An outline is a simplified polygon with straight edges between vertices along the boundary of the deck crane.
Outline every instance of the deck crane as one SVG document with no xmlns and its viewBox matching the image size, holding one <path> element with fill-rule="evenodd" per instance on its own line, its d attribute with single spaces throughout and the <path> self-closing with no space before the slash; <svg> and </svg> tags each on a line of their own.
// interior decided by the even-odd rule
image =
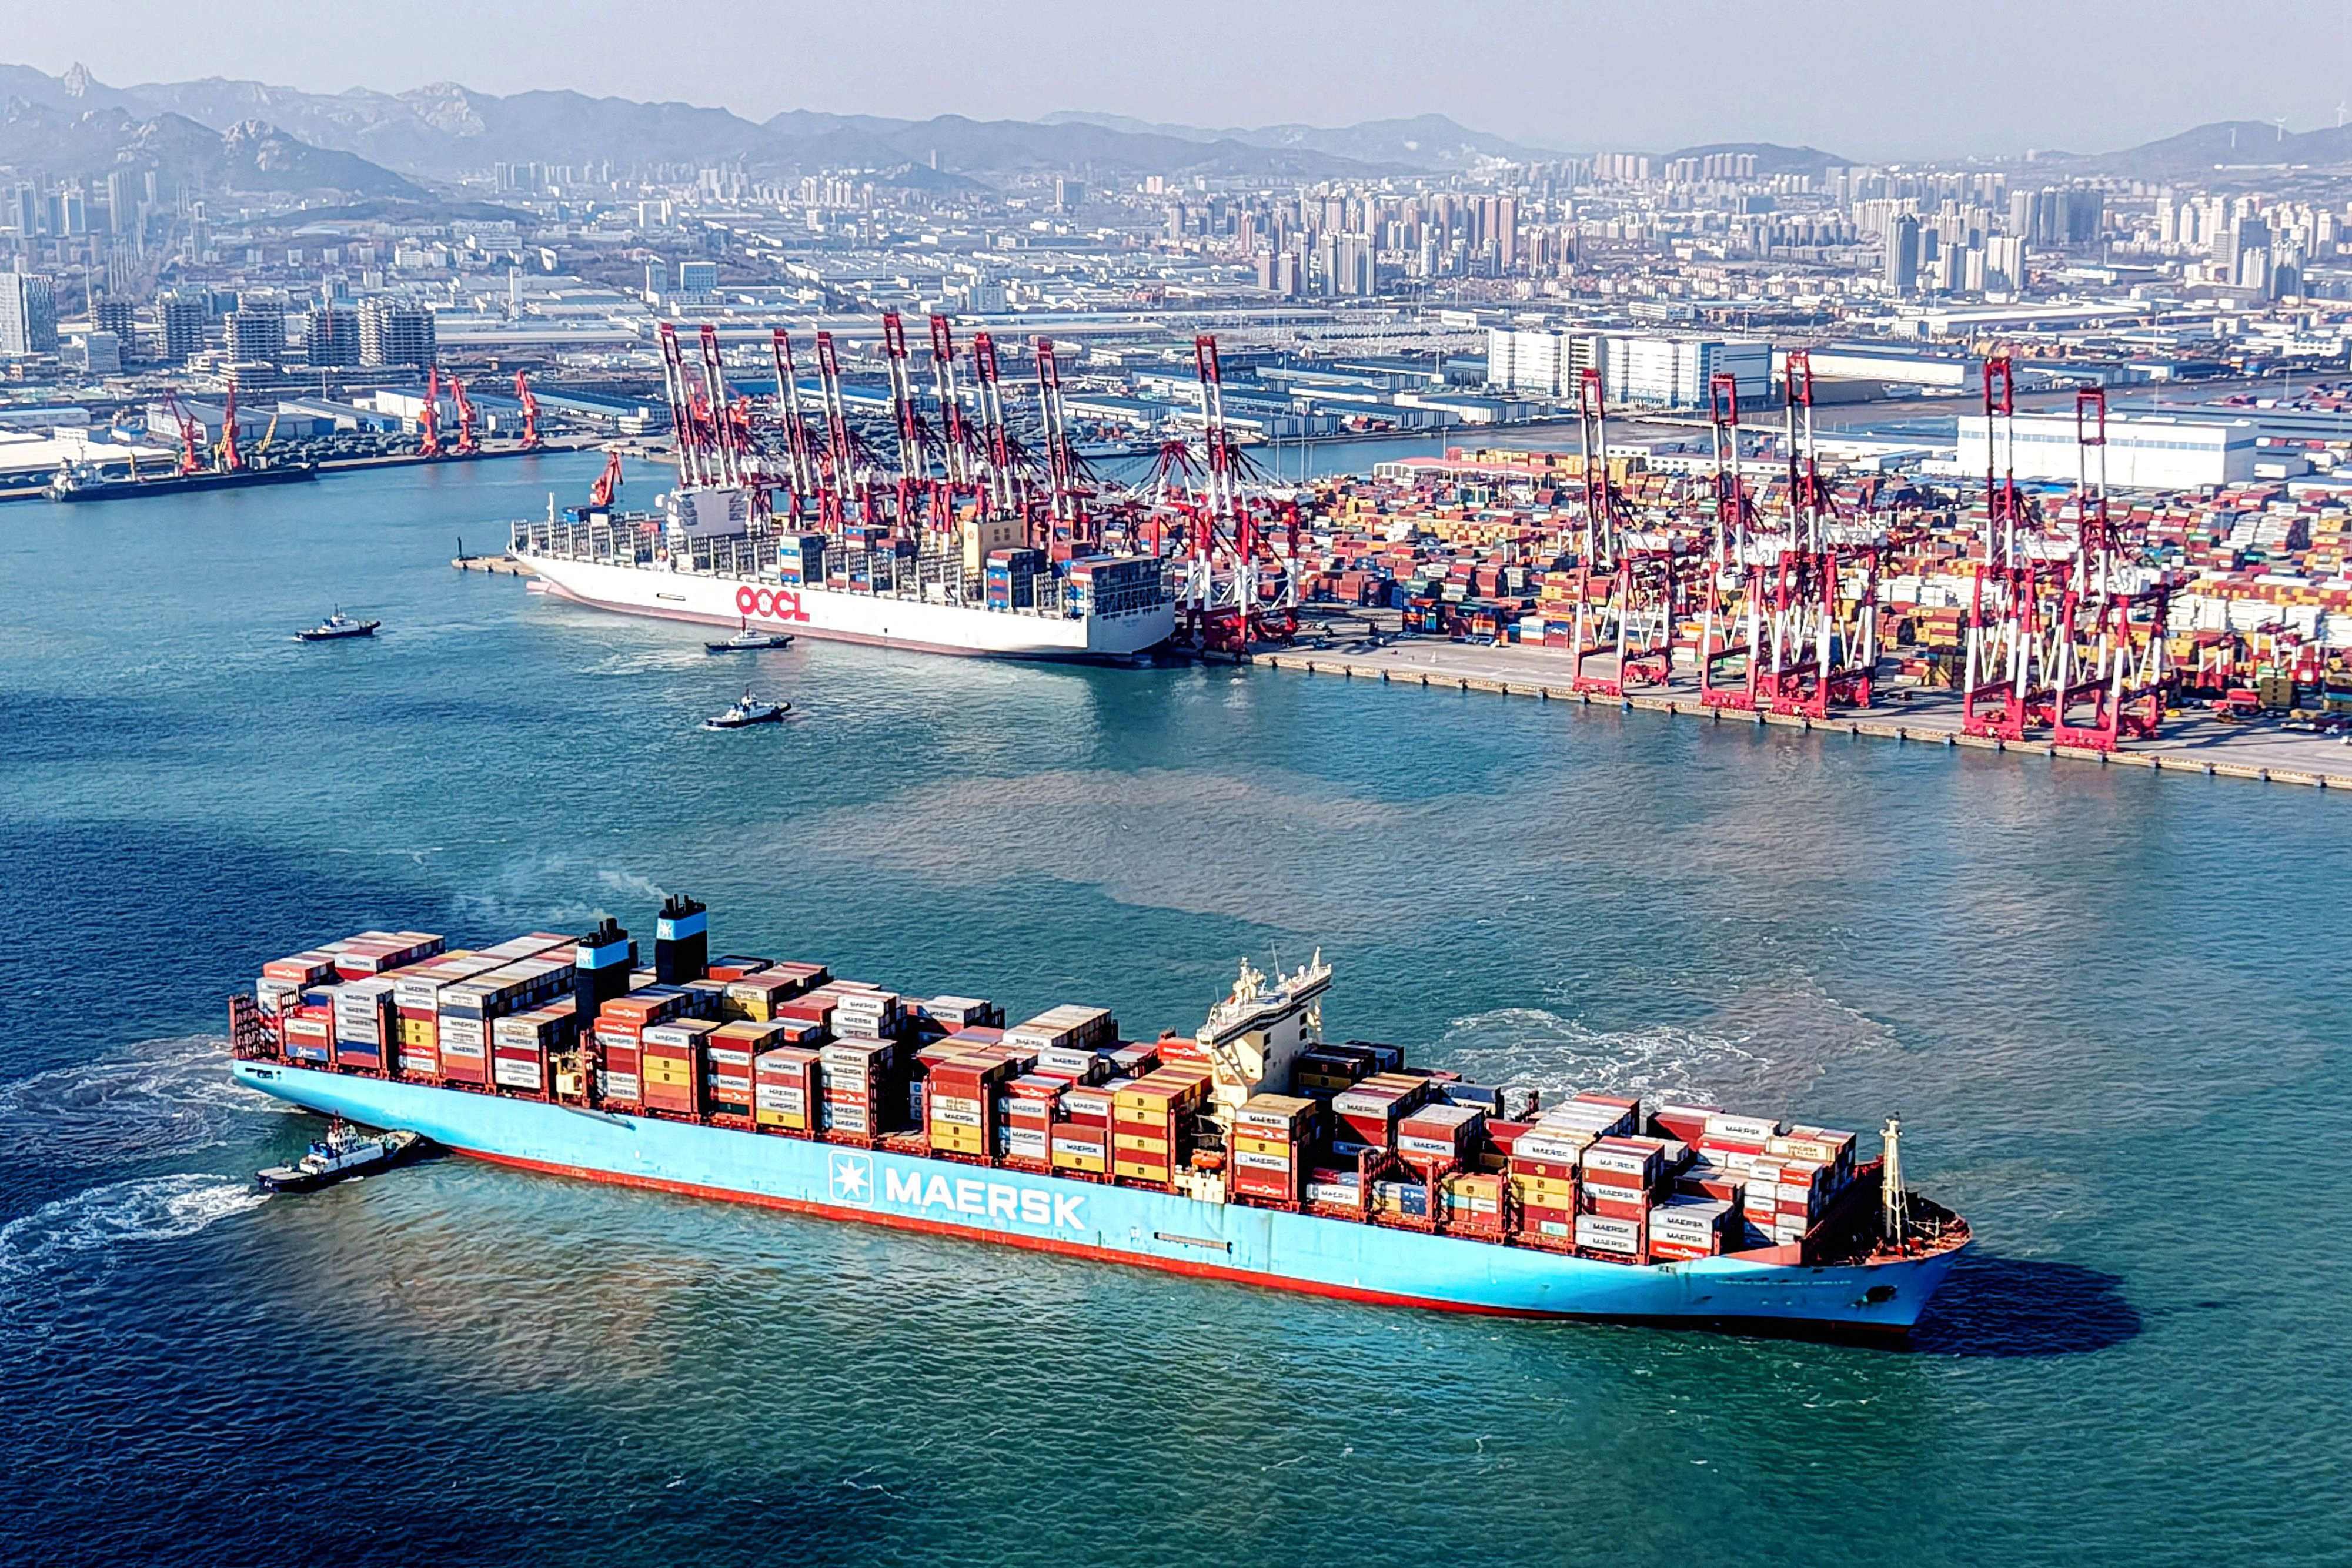
<svg viewBox="0 0 2352 1568">
<path fill-rule="evenodd" d="M 815 465 L 802 406 L 793 350 L 787 330 L 780 326 L 772 330 L 772 353 L 777 384 L 777 411 L 786 435 L 788 471 L 792 495 L 792 511 L 796 516 L 802 504 L 817 494 Z"/>
<path fill-rule="evenodd" d="M 1674 631 L 1682 620 L 1687 563 L 1682 545 L 1669 533 L 1632 528 L 1609 471 L 1604 391 L 1599 371 L 1588 368 L 1580 374 L 1579 397 L 1584 495 L 1583 550 L 1574 626 L 1572 690 L 1620 697 L 1636 685 L 1665 685 L 1671 676 Z M 1606 670 L 1588 669 L 1588 662 L 1603 653 L 1612 659 Z"/>
<path fill-rule="evenodd" d="M 184 476 L 203 471 L 203 463 L 200 455 L 201 430 L 196 421 L 187 413 L 172 390 L 167 388 L 163 396 L 163 407 L 176 425 L 181 445 L 177 472 Z"/>
<path fill-rule="evenodd" d="M 1764 559 L 1779 554 L 1774 543 L 1759 534 L 1754 508 L 1747 494 L 1743 471 L 1737 377 L 1719 371 L 1710 378 L 1709 394 L 1715 473 L 1713 535 L 1706 566 L 1705 601 L 1696 664 L 1702 702 L 1719 709 L 1748 711 L 1757 706 L 1761 594 L 1759 574 Z M 1736 684 L 1725 684 L 1726 666 L 1737 663 Z"/>
<path fill-rule="evenodd" d="M 219 452 L 219 468 L 223 473 L 236 473 L 244 469 L 245 465 L 237 444 L 236 384 L 232 379 L 227 385 Z"/>
<path fill-rule="evenodd" d="M 2123 538 L 2111 516 L 2106 491 L 2106 399 L 2103 387 L 2078 388 L 2075 403 L 2078 456 L 2076 548 L 2067 566 L 2053 622 L 2053 662 L 2050 718 L 2055 743 L 2111 752 L 2124 737 L 2147 738 L 2156 735 L 2177 683 L 2167 659 L 2166 635 L 2171 584 L 2169 576 L 2126 562 Z"/>
<path fill-rule="evenodd" d="M 452 449 L 454 455 L 470 456 L 478 453 L 477 410 L 468 396 L 462 378 L 453 371 L 449 379 L 458 425 L 458 434 Z"/>
<path fill-rule="evenodd" d="M 518 369 L 514 381 L 514 392 L 521 409 L 523 423 L 519 450 L 528 452 L 539 450 L 542 444 L 539 424 L 539 404 L 530 386 L 527 370 Z"/>
<path fill-rule="evenodd" d="M 443 447 L 439 437 L 437 407 L 440 392 L 438 365 L 429 368 L 426 394 L 419 417 L 420 441 L 418 455 L 425 459 L 438 459 L 443 454 Z"/>
</svg>

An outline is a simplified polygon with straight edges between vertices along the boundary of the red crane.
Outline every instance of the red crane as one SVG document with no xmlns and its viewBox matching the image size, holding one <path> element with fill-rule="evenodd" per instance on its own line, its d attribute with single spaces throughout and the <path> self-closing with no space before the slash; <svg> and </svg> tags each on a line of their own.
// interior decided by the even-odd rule
<svg viewBox="0 0 2352 1568">
<path fill-rule="evenodd" d="M 521 406 L 523 423 L 520 449 L 525 452 L 538 450 L 542 444 L 539 425 L 539 404 L 529 385 L 527 371 L 518 369 L 513 384 L 516 396 Z"/>
<path fill-rule="evenodd" d="M 1680 541 L 1666 532 L 1635 529 L 1610 477 L 1603 389 L 1599 371 L 1586 368 L 1579 382 L 1585 517 L 1576 612 L 1571 686 L 1577 692 L 1621 697 L 1634 685 L 1664 685 L 1670 681 L 1674 633 L 1683 619 L 1687 565 Z M 1598 655 L 1609 655 L 1609 666 L 1588 672 L 1587 663 Z"/>
<path fill-rule="evenodd" d="M 444 453 L 438 434 L 437 405 L 439 395 L 439 379 L 437 366 L 429 369 L 427 392 L 420 416 L 420 439 L 419 456 L 427 459 L 438 458 Z"/>
<path fill-rule="evenodd" d="M 795 514 L 803 500 L 816 493 L 815 468 L 808 432 L 800 400 L 796 367 L 787 329 L 780 327 L 772 329 L 772 352 L 778 388 L 777 409 L 785 429 L 789 468 Z"/>
<path fill-rule="evenodd" d="M 1753 537 L 1754 514 L 1744 484 L 1737 378 L 1728 372 L 1717 372 L 1710 378 L 1709 392 L 1715 464 L 1715 521 L 1712 553 L 1706 564 L 1706 593 L 1697 664 L 1701 700 L 1714 708 L 1749 711 L 1757 706 L 1760 591 L 1758 559 L 1771 549 L 1771 541 Z"/>
<path fill-rule="evenodd" d="M 658 339 L 663 359 L 665 391 L 672 420 L 673 434 L 677 444 L 681 484 L 689 487 L 709 483 L 703 453 L 701 429 L 693 406 L 690 389 L 674 325 L 665 321 L 658 327 Z"/>
<path fill-rule="evenodd" d="M 603 472 L 593 485 L 590 494 L 590 507 L 596 510 L 609 509 L 623 482 L 621 449 L 617 446 L 606 447 L 606 463 Z"/>
<path fill-rule="evenodd" d="M 454 454 L 459 455 L 475 455 L 478 451 L 476 409 L 468 397 L 462 379 L 454 371 L 449 380 L 459 425 L 458 434 L 452 449 Z"/>
<path fill-rule="evenodd" d="M 166 389 L 163 398 L 163 407 L 177 426 L 181 445 L 178 472 L 183 475 L 192 475 L 201 471 L 203 465 L 199 453 L 200 427 L 181 404 L 173 391 Z"/>
<path fill-rule="evenodd" d="M 232 379 L 227 384 L 220 452 L 220 465 L 223 472 L 234 473 L 243 470 L 244 465 L 237 444 L 237 413 L 236 382 Z"/>
</svg>

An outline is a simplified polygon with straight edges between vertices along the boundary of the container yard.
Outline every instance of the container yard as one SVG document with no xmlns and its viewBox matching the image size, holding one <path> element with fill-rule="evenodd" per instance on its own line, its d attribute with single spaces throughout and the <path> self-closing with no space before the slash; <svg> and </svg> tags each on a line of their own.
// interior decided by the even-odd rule
<svg viewBox="0 0 2352 1568">
<path fill-rule="evenodd" d="M 708 912 L 677 895 L 661 908 L 650 962 L 611 919 L 582 937 L 536 932 L 478 949 L 454 949 L 434 933 L 368 931 L 269 962 L 229 1007 L 236 1075 L 264 1092 L 363 1124 L 419 1131 L 450 1148 L 529 1167 L 1346 1298 L 1511 1314 L 1799 1322 L 1898 1333 L 1912 1323 L 1970 1237 L 1966 1221 L 1904 1186 L 1895 1120 L 1871 1159 L 1857 1134 L 1709 1105 L 1651 1103 L 1598 1089 L 1553 1097 L 1411 1064 L 1400 1047 L 1319 1037 L 1332 972 L 1321 960 L 1271 977 L 1246 964 L 1196 1032 L 1129 1040 L 1108 1008 L 1063 1002 L 1021 1020 L 986 998 L 903 990 L 835 975 L 824 963 L 710 953 Z"/>
</svg>

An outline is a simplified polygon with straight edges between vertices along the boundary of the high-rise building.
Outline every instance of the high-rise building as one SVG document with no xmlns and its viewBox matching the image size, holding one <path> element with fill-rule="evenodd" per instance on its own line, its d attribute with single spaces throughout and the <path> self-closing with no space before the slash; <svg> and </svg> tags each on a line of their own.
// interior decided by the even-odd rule
<svg viewBox="0 0 2352 1568">
<path fill-rule="evenodd" d="M 659 260 L 647 260 L 645 265 L 643 295 L 647 303 L 657 303 L 669 290 L 669 277 L 667 266 Z"/>
<path fill-rule="evenodd" d="M 18 356 L 56 353 L 59 346 L 52 280 L 44 275 L 15 272 L 0 275 L 0 354 Z"/>
<path fill-rule="evenodd" d="M 121 341 L 112 331 L 93 330 L 75 338 L 70 357 L 79 361 L 80 368 L 93 376 L 118 375 L 122 370 Z"/>
<path fill-rule="evenodd" d="M 257 300 L 243 303 L 226 317 L 226 346 L 232 361 L 277 364 L 284 361 L 286 350 L 285 319 L 282 308 L 276 301 Z"/>
<path fill-rule="evenodd" d="M 127 351 L 131 350 L 136 332 L 136 311 L 131 300 L 102 297 L 92 302 L 91 313 L 95 329 L 113 333 Z"/>
<path fill-rule="evenodd" d="M 303 330 L 307 362 L 314 368 L 353 368 L 361 363 L 361 334 L 359 319 L 355 311 L 322 305 L 309 311 Z"/>
<path fill-rule="evenodd" d="M 1899 297 L 1907 297 L 1917 293 L 1921 249 L 1919 223 L 1916 216 L 1906 214 L 1896 217 L 1888 231 L 1885 246 L 1885 280 L 1890 291 Z"/>
<path fill-rule="evenodd" d="M 204 349 L 208 309 L 205 299 L 172 291 L 158 298 L 157 308 L 163 361 L 168 363 L 183 362 Z"/>
<path fill-rule="evenodd" d="M 707 298 L 717 291 L 719 281 L 719 265 L 712 261 L 681 261 L 677 267 L 677 285 L 679 293 L 697 299 Z"/>
<path fill-rule="evenodd" d="M 1056 211 L 1065 214 L 1074 213 L 1086 203 L 1087 186 L 1084 181 L 1065 177 L 1057 176 L 1055 182 L 1055 204 Z"/>
<path fill-rule="evenodd" d="M 360 363 L 363 366 L 411 365 L 422 368 L 434 364 L 437 357 L 435 315 L 427 309 L 377 297 L 365 299 L 360 307 Z"/>
</svg>

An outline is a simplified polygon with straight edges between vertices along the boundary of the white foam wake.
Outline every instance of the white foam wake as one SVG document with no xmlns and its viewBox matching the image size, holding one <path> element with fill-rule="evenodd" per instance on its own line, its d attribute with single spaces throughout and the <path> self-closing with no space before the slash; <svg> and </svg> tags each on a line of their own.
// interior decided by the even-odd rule
<svg viewBox="0 0 2352 1568">
<path fill-rule="evenodd" d="M 1695 1098 L 1748 1103 L 1775 1087 L 1774 1061 L 1747 1042 L 1726 1035 L 1670 1025 L 1655 1025 L 1619 1031 L 1601 1031 L 1545 1009 L 1508 1007 L 1454 1019 L 1435 1053 L 1444 1063 L 1482 1082 L 1527 1085 L 1541 1089 L 1547 1103 L 1580 1090 L 1634 1094 L 1649 1100 Z"/>
<path fill-rule="evenodd" d="M 47 1204 L 0 1227 L 0 1278 L 43 1274 L 61 1265 L 128 1244 L 176 1239 L 194 1235 L 220 1220 L 253 1209 L 268 1200 L 268 1194 L 215 1174 L 184 1173 L 101 1184 Z"/>
<path fill-rule="evenodd" d="M 186 1154 L 227 1143 L 244 1117 L 287 1113 L 295 1109 L 238 1084 L 228 1071 L 226 1040 L 201 1035 L 144 1041 L 123 1055 L 91 1058 L 0 1084 L 0 1145 L 50 1165 L 82 1166 L 119 1166 L 126 1161 Z"/>
</svg>

